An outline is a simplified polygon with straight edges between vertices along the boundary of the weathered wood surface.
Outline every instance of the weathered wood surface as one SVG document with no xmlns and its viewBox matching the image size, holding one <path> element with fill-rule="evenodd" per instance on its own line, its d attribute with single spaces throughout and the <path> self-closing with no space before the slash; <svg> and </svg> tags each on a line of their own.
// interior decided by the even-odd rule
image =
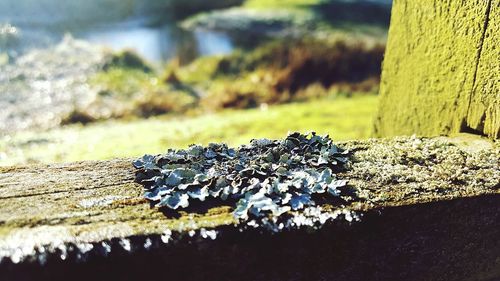
<svg viewBox="0 0 500 281">
<path fill-rule="evenodd" d="M 410 135 L 414 133 L 428 136 L 461 132 L 476 132 L 494 138 L 500 138 L 500 51 L 498 47 L 500 43 L 500 0 L 440 1 L 418 0 L 394 0 L 386 53 L 384 58 L 381 84 L 379 112 L 375 124 L 375 132 L 379 136 Z"/>
<path fill-rule="evenodd" d="M 433 245 L 442 261 L 438 265 L 452 268 L 440 271 L 439 267 L 429 266 L 435 277 L 465 265 L 465 259 L 469 261 L 467 276 L 484 276 L 483 281 L 489 276 L 500 277 L 500 246 L 498 242 L 500 210 L 500 146 L 485 140 L 462 136 L 454 138 L 438 138 L 432 139 L 404 138 L 347 142 L 339 145 L 352 151 L 352 165 L 342 175 L 357 192 L 360 198 L 346 207 L 363 212 L 368 215 L 351 228 L 318 234 L 334 251 L 346 251 L 343 255 L 366 262 L 385 259 L 376 256 L 394 245 L 404 248 L 412 243 L 406 235 L 412 235 L 411 227 L 422 227 L 414 238 L 426 245 Z M 63 164 L 0 168 L 0 256 L 3 260 L 0 266 L 0 276 L 3 270 L 12 280 L 21 279 L 18 274 L 26 274 L 36 266 L 16 265 L 23 257 L 40 256 L 41 252 L 57 249 L 53 254 L 64 259 L 64 245 L 71 244 L 75 252 L 86 247 L 100 245 L 105 249 L 115 241 L 126 250 L 144 248 L 147 237 L 157 237 L 168 230 L 186 232 L 191 229 L 208 228 L 235 229 L 229 207 L 213 208 L 201 213 L 187 214 L 174 218 L 161 212 L 142 199 L 142 187 L 134 182 L 135 172 L 130 158 L 106 161 L 93 161 Z M 170 253 L 170 266 L 176 264 L 172 259 L 185 262 L 198 258 L 201 266 L 205 258 L 196 255 L 219 255 L 211 257 L 228 267 L 227 260 L 236 260 L 240 257 L 234 252 L 236 245 L 241 244 L 240 251 L 259 260 L 251 251 L 256 247 L 265 252 L 256 245 L 245 247 L 248 240 L 266 245 L 275 250 L 272 245 L 280 245 L 287 251 L 294 251 L 295 243 L 321 243 L 312 238 L 298 238 L 285 233 L 281 242 L 279 234 L 274 242 L 246 236 L 230 236 L 229 241 L 216 239 L 211 246 L 183 248 L 188 242 L 179 242 Z M 374 249 L 373 257 L 356 256 L 343 246 L 342 239 L 350 247 L 362 247 L 363 251 Z M 130 270 L 141 271 L 133 265 L 139 261 L 118 259 L 122 262 L 119 269 L 110 270 L 108 274 L 127 274 L 123 266 L 131 266 Z M 438 235 L 440 240 L 451 233 L 456 233 L 457 237 L 445 243 L 420 240 L 427 235 Z M 388 265 L 367 266 L 366 274 L 375 274 Z M 444 253 L 462 251 L 466 256 L 440 257 Z M 414 254 L 420 269 L 426 263 L 422 256 Z M 323 260 L 335 259 L 339 263 L 343 257 L 332 253 Z M 337 274 L 349 274 L 332 265 L 327 265 Z M 395 277 L 388 270 L 388 275 L 380 275 L 385 281 Z M 407 276 L 406 280 L 429 280 L 433 279 Z M 89 268 L 80 272 L 85 276 L 96 272 Z M 187 279 L 204 279 L 206 272 Z M 311 249 L 324 248 L 322 244 L 310 244 Z M 483 245 L 481 249 L 466 249 L 477 244 Z M 325 277 L 334 273 L 322 268 Z M 388 264 L 401 262 L 395 256 Z M 146 253 L 137 254 L 138 259 L 145 259 Z M 278 252 L 265 254 L 276 259 Z M 465 280 L 454 275 L 448 280 Z M 62 268 L 78 270 L 63 263 Z M 105 262 L 92 265 L 106 268 Z M 353 275 L 357 270 L 345 265 Z M 132 238 L 122 244 L 120 238 Z M 481 263 L 482 258 L 494 260 Z M 399 239 L 400 245 L 390 239 Z M 261 275 L 264 281 L 270 275 Z M 475 233 L 474 229 L 482 229 L 480 233 Z M 223 263 L 223 255 L 229 255 Z M 468 239 L 476 239 L 470 242 L 463 242 Z M 195 273 L 185 268 L 185 272 Z M 477 235 L 472 238 L 464 235 Z M 240 272 L 233 268 L 232 273 Z"/>
<path fill-rule="evenodd" d="M 496 138 L 500 138 L 500 42 L 500 1 L 490 1 L 488 13 L 488 21 L 485 25 L 484 35 L 479 54 L 474 86 L 466 121 L 469 127 L 482 132 Z"/>
</svg>

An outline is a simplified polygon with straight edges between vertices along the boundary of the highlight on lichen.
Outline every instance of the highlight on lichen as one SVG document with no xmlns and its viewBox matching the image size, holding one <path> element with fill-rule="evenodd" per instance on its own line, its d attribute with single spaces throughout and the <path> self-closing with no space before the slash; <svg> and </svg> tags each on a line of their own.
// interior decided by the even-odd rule
<svg viewBox="0 0 500 281">
<path fill-rule="evenodd" d="M 292 133 L 282 140 L 254 139 L 247 145 L 243 145 L 235 149 L 223 144 L 210 144 L 205 147 L 193 144 L 186 150 L 169 150 L 166 154 L 154 156 L 148 154 L 132 162 L 137 171 L 137 181 L 145 187 L 144 197 L 159 207 L 175 210 L 187 208 L 188 206 L 209 200 L 234 203 L 233 214 L 240 224 L 256 227 L 263 226 L 276 230 L 295 226 L 323 224 L 326 220 L 334 219 L 342 213 L 349 222 L 354 216 L 343 211 L 325 212 L 317 202 L 340 201 L 354 194 L 343 194 L 342 189 L 348 182 L 338 177 L 336 173 L 344 168 L 348 161 L 348 152 L 336 146 L 328 136 L 320 136 L 313 133 L 308 134 Z"/>
</svg>

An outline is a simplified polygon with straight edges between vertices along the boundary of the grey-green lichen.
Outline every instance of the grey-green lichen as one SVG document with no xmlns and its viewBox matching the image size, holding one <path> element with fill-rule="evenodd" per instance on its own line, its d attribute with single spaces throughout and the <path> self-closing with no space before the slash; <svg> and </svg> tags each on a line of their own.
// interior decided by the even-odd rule
<svg viewBox="0 0 500 281">
<path fill-rule="evenodd" d="M 325 202 L 335 197 L 340 203 L 353 194 L 343 194 L 341 188 L 346 187 L 347 181 L 337 178 L 335 172 L 341 170 L 348 161 L 348 152 L 337 147 L 328 136 L 323 137 L 312 133 L 308 135 L 292 133 L 282 140 L 273 141 L 266 139 L 252 140 L 250 144 L 233 149 L 224 144 L 210 144 L 206 147 L 194 145 L 185 150 L 169 150 L 166 154 L 157 156 L 147 155 L 133 162 L 134 166 L 138 169 L 137 179 L 145 188 L 144 198 L 154 202 L 157 207 L 163 207 L 175 210 L 186 208 L 191 205 L 213 199 L 221 201 L 235 202 L 233 214 L 237 220 L 251 226 L 265 225 L 280 229 L 303 224 L 315 225 L 313 221 L 306 222 L 307 218 L 298 218 L 294 211 L 305 210 L 300 216 L 310 213 L 321 223 L 330 218 L 336 218 L 339 214 L 322 216 L 322 210 L 317 208 L 316 202 Z"/>
</svg>

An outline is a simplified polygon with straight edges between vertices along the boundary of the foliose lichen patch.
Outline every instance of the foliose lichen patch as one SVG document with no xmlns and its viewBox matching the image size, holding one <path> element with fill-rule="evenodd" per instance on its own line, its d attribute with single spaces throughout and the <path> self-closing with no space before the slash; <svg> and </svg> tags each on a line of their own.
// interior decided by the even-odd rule
<svg viewBox="0 0 500 281">
<path fill-rule="evenodd" d="M 178 210 L 208 201 L 230 204 L 234 203 L 233 214 L 240 224 L 251 227 L 263 226 L 276 231 L 286 228 L 305 225 L 318 226 L 341 215 L 349 221 L 356 219 L 355 215 L 340 209 L 332 212 L 323 209 L 320 203 L 327 202 L 331 205 L 340 205 L 355 194 L 345 193 L 341 189 L 346 187 L 347 181 L 337 177 L 336 173 L 344 168 L 348 161 L 348 152 L 336 146 L 328 136 L 320 136 L 313 133 L 308 134 L 292 133 L 282 140 L 255 139 L 248 144 L 235 149 L 231 148 L 224 144 L 210 144 L 206 147 L 194 145 L 184 150 L 169 150 L 166 154 L 154 156 L 146 155 L 132 163 L 137 170 L 137 181 L 145 187 L 144 197 L 154 203 L 157 207 Z"/>
</svg>

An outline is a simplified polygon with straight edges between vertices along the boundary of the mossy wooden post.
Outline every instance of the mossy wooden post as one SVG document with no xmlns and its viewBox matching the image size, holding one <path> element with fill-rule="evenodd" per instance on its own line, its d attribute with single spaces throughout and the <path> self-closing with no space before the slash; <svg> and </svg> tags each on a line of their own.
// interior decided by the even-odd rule
<svg viewBox="0 0 500 281">
<path fill-rule="evenodd" d="M 349 181 L 349 189 L 358 198 L 341 205 L 324 202 L 332 208 L 354 211 L 360 215 L 361 221 L 351 223 L 341 218 L 314 232 L 309 228 L 296 229 L 274 234 L 237 225 L 232 212 L 233 204 L 225 201 L 215 202 L 175 215 L 151 206 L 143 197 L 143 187 L 134 182 L 135 172 L 130 159 L 0 168 L 0 280 L 164 280 L 265 280 L 457 280 L 500 280 L 500 211 L 499 168 L 500 144 L 474 136 L 450 138 L 442 137 L 429 139 L 410 137 L 345 142 L 338 145 L 351 151 L 350 164 L 338 176 Z M 217 231 L 217 238 L 213 240 L 200 234 L 204 228 Z"/>
<path fill-rule="evenodd" d="M 395 0 L 393 4 L 392 16 L 382 76 L 379 111 L 375 123 L 375 135 L 380 136 L 388 136 L 414 134 L 429 135 L 452 134 L 458 132 L 472 132 L 498 139 L 500 135 L 500 49 L 500 0 L 473 0 L 467 1 L 449 0 L 445 1 L 413 0 Z"/>
</svg>

